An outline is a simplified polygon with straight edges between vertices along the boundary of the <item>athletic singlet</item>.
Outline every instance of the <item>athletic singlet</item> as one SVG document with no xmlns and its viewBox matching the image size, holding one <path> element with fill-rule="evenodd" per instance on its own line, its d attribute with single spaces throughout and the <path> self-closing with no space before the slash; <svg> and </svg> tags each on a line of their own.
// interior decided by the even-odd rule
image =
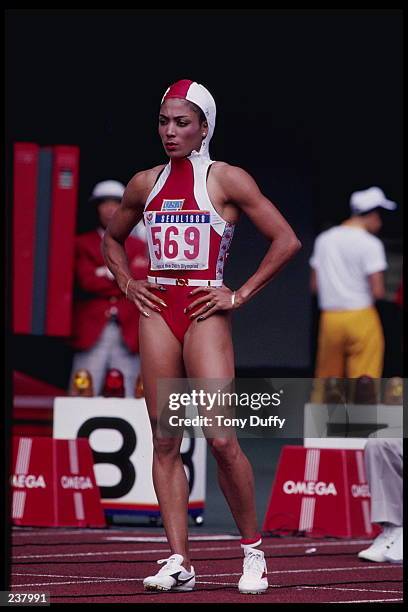
<svg viewBox="0 0 408 612">
<path fill-rule="evenodd" d="M 234 230 L 235 224 L 225 221 L 217 212 L 212 204 L 207 191 L 207 176 L 209 168 L 213 161 L 208 158 L 194 152 L 188 158 L 172 159 L 162 171 L 145 204 L 144 215 L 150 259 L 149 270 L 149 277 L 178 279 L 176 285 L 165 285 L 167 291 L 159 296 L 169 305 L 162 309 L 162 315 L 177 338 L 182 342 L 186 331 L 192 320 L 183 312 L 186 306 L 200 296 L 196 294 L 190 299 L 188 295 L 196 286 L 188 286 L 188 280 L 218 281 L 222 285 L 224 267 Z"/>
</svg>

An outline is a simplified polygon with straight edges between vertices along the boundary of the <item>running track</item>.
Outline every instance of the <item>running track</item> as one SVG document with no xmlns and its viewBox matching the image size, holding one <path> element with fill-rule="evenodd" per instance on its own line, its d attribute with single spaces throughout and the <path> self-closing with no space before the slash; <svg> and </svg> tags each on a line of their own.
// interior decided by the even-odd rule
<svg viewBox="0 0 408 612">
<path fill-rule="evenodd" d="M 150 532 L 116 528 L 102 529 L 85 529 L 13 528 L 12 592 L 48 592 L 53 603 L 262 603 L 332 603 L 403 602 L 402 566 L 365 562 L 358 559 L 357 552 L 369 544 L 370 540 L 353 540 L 315 539 L 300 537 L 264 537 L 263 543 L 268 569 L 269 590 L 264 595 L 243 595 L 238 592 L 237 585 L 242 569 L 242 555 L 236 536 L 201 534 L 190 535 L 192 561 L 196 571 L 196 589 L 189 593 L 160 593 L 144 592 L 142 578 L 160 569 L 155 560 L 169 556 L 168 547 L 162 536 Z"/>
</svg>

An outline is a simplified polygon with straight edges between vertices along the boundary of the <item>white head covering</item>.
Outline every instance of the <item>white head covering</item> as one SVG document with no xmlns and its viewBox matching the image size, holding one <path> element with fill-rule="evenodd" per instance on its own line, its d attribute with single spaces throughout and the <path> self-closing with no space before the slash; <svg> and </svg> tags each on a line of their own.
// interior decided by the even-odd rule
<svg viewBox="0 0 408 612">
<path fill-rule="evenodd" d="M 350 202 L 351 211 L 355 214 L 361 214 L 369 211 L 375 208 L 380 207 L 390 210 L 395 210 L 397 206 L 395 202 L 387 199 L 382 189 L 376 186 L 374 186 L 364 190 L 358 191 L 351 193 Z"/>
<path fill-rule="evenodd" d="M 162 98 L 161 105 L 167 98 L 178 98 L 185 99 L 197 105 L 203 112 L 206 118 L 208 125 L 208 132 L 206 137 L 202 142 L 199 154 L 205 157 L 209 157 L 209 143 L 214 133 L 216 116 L 216 106 L 214 98 L 206 88 L 202 85 L 187 79 L 183 79 L 171 85 L 166 91 Z"/>
</svg>

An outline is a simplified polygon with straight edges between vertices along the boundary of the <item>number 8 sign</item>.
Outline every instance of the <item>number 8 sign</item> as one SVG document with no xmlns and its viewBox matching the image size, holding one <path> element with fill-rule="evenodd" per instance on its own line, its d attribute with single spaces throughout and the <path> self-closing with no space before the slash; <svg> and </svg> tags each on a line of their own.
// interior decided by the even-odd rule
<svg viewBox="0 0 408 612">
<path fill-rule="evenodd" d="M 151 471 L 153 452 L 151 430 L 144 399 L 117 398 L 78 398 L 65 397 L 54 399 L 54 423 L 53 438 L 74 439 L 78 437 L 87 437 L 93 452 L 95 477 L 101 493 L 102 506 L 108 514 L 134 514 L 157 515 L 159 508 L 153 485 Z M 189 512 L 195 516 L 203 513 L 205 494 L 206 464 L 206 439 L 190 437 L 183 440 L 181 455 L 190 487 Z"/>
</svg>

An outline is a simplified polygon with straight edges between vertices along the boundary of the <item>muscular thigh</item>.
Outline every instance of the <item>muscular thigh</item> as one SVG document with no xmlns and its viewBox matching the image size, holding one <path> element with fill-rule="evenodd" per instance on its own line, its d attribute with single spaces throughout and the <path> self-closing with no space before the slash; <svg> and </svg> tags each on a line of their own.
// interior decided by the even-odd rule
<svg viewBox="0 0 408 612">
<path fill-rule="evenodd" d="M 197 388 L 207 393 L 213 394 L 221 390 L 225 393 L 232 392 L 234 384 L 234 357 L 231 333 L 231 317 L 226 313 L 215 314 L 201 322 L 193 321 L 185 337 L 184 348 L 184 362 L 188 378 L 201 379 Z M 214 418 L 217 414 L 226 417 L 234 417 L 234 405 L 216 404 L 212 406 L 210 414 L 203 406 L 199 406 L 199 413 L 203 416 L 212 416 L 212 426 L 203 427 L 204 436 L 211 442 L 211 438 L 225 439 L 235 437 L 235 432 L 231 427 L 226 428 Z M 220 379 L 224 380 L 220 387 Z"/>
<path fill-rule="evenodd" d="M 227 314 L 221 313 L 215 314 L 204 320 L 199 322 L 195 321 L 191 324 L 185 336 L 184 343 L 183 352 L 185 368 L 189 378 L 234 378 L 234 358 L 233 345 L 231 335 L 231 317 Z"/>
<path fill-rule="evenodd" d="M 141 315 L 139 327 L 139 346 L 141 361 L 141 369 L 146 400 L 150 419 L 155 421 L 157 414 L 157 383 L 160 378 L 181 378 L 185 376 L 185 372 L 183 362 L 182 347 L 180 343 L 175 337 L 162 317 L 157 313 L 150 311 L 149 319 Z"/>
</svg>

